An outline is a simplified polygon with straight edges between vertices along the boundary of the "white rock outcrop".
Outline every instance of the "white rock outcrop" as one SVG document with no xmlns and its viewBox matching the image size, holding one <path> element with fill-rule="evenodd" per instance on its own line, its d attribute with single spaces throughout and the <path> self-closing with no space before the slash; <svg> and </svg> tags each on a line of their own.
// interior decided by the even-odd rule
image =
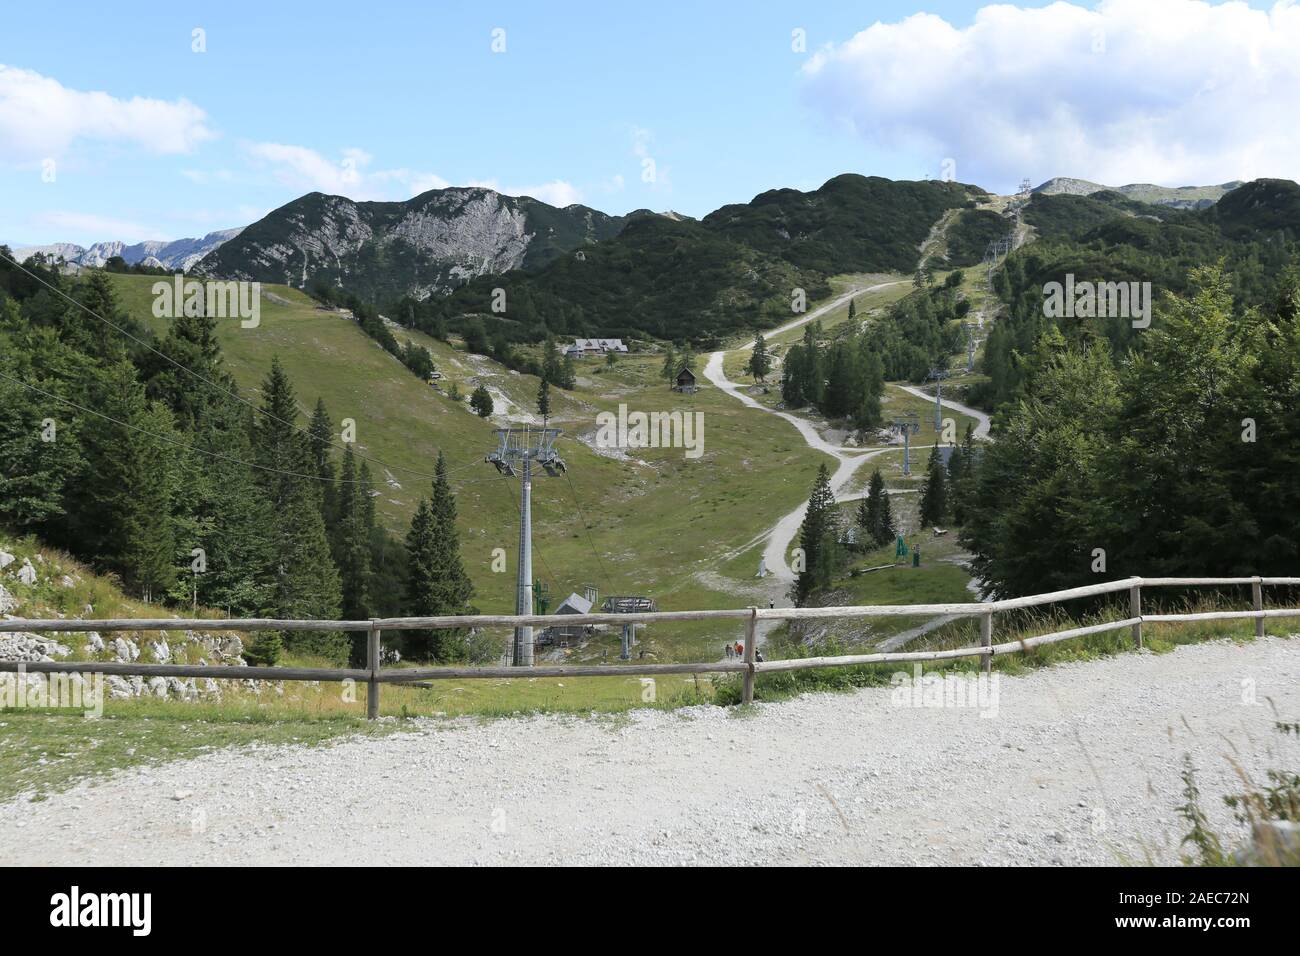
<svg viewBox="0 0 1300 956">
<path fill-rule="evenodd" d="M 27 662 L 42 662 L 67 657 L 71 652 L 70 648 L 51 638 L 29 632 L 12 632 L 0 634 L 0 660 Z"/>
<path fill-rule="evenodd" d="M 23 563 L 18 572 L 18 579 L 23 583 L 30 586 L 36 584 L 37 580 L 37 573 L 30 560 L 24 559 Z"/>
</svg>

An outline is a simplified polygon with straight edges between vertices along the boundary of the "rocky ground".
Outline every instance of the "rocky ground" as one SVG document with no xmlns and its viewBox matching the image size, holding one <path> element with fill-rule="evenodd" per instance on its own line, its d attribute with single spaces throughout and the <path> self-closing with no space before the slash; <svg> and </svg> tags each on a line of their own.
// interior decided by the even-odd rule
<svg viewBox="0 0 1300 956">
<path fill-rule="evenodd" d="M 846 863 L 1069 865 L 1178 860 L 1183 757 L 1190 754 L 1212 823 L 1224 834 L 1240 836 L 1219 796 L 1241 788 L 1231 761 L 1258 780 L 1266 768 L 1295 767 L 1273 720 L 1300 715 L 1300 639 L 1271 638 L 1240 645 L 1224 641 L 1037 670 L 1023 677 L 1003 677 L 978 707 L 906 706 L 912 695 L 884 688 L 760 705 L 750 713 L 714 707 L 638 712 L 622 717 L 539 717 L 493 720 L 411 721 L 410 732 L 313 749 L 304 747 L 220 752 L 155 768 L 130 770 L 34 803 L 21 798 L 0 807 L 0 864 L 285 864 L 420 863 L 615 864 Z"/>
<path fill-rule="evenodd" d="M 245 666 L 243 642 L 238 635 L 226 633 L 210 634 L 187 630 L 180 632 L 148 632 L 136 635 L 109 634 L 106 638 L 96 631 L 39 633 L 24 631 L 0 632 L 0 660 L 23 663 L 86 660 L 88 672 L 95 662 L 192 663 Z M 75 575 L 50 573 L 43 556 L 36 554 L 36 565 L 27 557 L 20 558 L 0 547 L 0 618 L 7 620 L 18 618 L 65 618 L 69 615 L 49 608 L 30 596 L 44 584 L 73 592 L 81 582 Z M 202 696 L 221 697 L 220 685 L 213 680 L 111 676 L 105 678 L 105 689 L 112 699 L 146 696 L 192 700 Z M 43 674 L 23 674 L 23 687 L 33 689 L 48 680 Z M 92 618 L 96 609 L 87 603 L 75 617 Z M 245 680 L 243 685 L 256 691 L 259 682 Z"/>
</svg>

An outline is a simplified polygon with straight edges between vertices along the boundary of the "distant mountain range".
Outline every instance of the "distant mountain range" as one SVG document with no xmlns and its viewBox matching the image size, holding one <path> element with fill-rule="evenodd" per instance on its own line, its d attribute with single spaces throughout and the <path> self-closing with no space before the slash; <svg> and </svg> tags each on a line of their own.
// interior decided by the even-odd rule
<svg viewBox="0 0 1300 956">
<path fill-rule="evenodd" d="M 478 186 L 431 190 L 403 202 L 361 202 L 313 191 L 279 208 L 249 226 L 171 242 L 101 242 L 88 247 L 64 243 L 14 249 L 20 259 L 41 252 L 61 257 L 75 267 L 101 267 L 111 258 L 216 277 L 285 283 L 300 288 L 322 281 L 376 303 L 449 299 L 445 313 L 477 309 L 505 276 L 541 309 L 571 313 L 562 326 L 624 331 L 635 326 L 670 336 L 684 334 L 697 319 L 715 335 L 759 318 L 794 286 L 820 290 L 826 276 L 854 271 L 911 272 L 930 228 L 952 209 L 947 266 L 962 266 L 978 260 L 989 238 L 1006 229 L 980 187 L 939 181 L 901 182 L 846 173 L 809 192 L 775 188 L 747 202 L 726 205 L 700 219 L 642 210 L 616 217 L 579 204 L 559 209 L 529 197 L 512 197 Z M 1032 190 L 1039 197 L 1073 201 L 1060 226 L 1073 230 L 1109 219 L 1127 201 L 1126 214 L 1157 213 L 1158 208 L 1202 211 L 1239 188 L 1239 181 L 1212 186 L 1165 187 L 1139 183 L 1115 187 L 1060 176 Z M 1055 207 L 1043 209 L 1041 229 L 1050 231 Z"/>
<path fill-rule="evenodd" d="M 489 189 L 454 187 L 429 191 L 403 202 L 356 202 L 344 197 L 313 192 L 278 208 L 205 257 L 195 271 L 224 278 L 280 282 L 304 288 L 313 279 L 335 283 L 364 298 L 378 300 L 410 294 L 418 298 L 446 294 L 477 276 L 540 267 L 579 247 L 615 237 L 630 217 L 611 216 L 580 204 L 557 208 L 531 198 L 506 196 Z"/>
<path fill-rule="evenodd" d="M 1090 181 L 1066 177 L 1057 177 L 1046 181 L 1031 191 L 1046 195 L 1077 195 L 1086 196 L 1105 191 L 1118 193 L 1129 199 L 1149 204 L 1166 206 L 1182 209 L 1201 209 L 1211 206 L 1226 194 L 1242 185 L 1242 181 L 1233 181 L 1217 185 L 1201 186 L 1166 187 L 1149 184 L 1131 184 L 1115 187 L 1098 184 Z"/>
<path fill-rule="evenodd" d="M 16 258 L 21 261 L 39 253 L 62 258 L 71 265 L 84 267 L 101 268 L 112 256 L 119 256 L 129 265 L 140 264 L 187 271 L 205 255 L 241 233 L 241 227 L 212 232 L 201 238 L 187 238 L 169 241 L 147 241 L 131 244 L 115 241 L 100 242 L 87 247 L 69 243 L 57 243 L 41 246 L 26 246 L 12 248 Z"/>
</svg>

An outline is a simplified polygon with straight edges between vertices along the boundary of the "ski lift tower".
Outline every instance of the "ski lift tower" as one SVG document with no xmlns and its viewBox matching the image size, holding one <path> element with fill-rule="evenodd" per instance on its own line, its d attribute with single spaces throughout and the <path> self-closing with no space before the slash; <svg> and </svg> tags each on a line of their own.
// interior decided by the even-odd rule
<svg viewBox="0 0 1300 956">
<path fill-rule="evenodd" d="M 904 440 L 903 476 L 910 476 L 910 437 L 920 431 L 919 417 L 915 414 L 911 413 L 892 420 L 891 426 L 894 430 L 901 433 Z"/>
<path fill-rule="evenodd" d="M 967 338 L 967 347 L 968 359 L 966 372 L 971 374 L 974 370 L 976 348 L 978 343 L 975 336 L 977 326 L 973 323 L 969 322 L 963 322 L 962 327 L 966 334 Z"/>
<path fill-rule="evenodd" d="M 516 613 L 522 615 L 533 613 L 533 590 L 531 556 L 531 492 L 533 463 L 538 463 L 550 477 L 562 475 L 566 470 L 566 463 L 555 450 L 554 443 L 562 431 L 551 427 L 531 428 L 525 427 L 499 429 L 495 431 L 499 442 L 497 450 L 486 456 L 485 461 L 494 465 L 503 476 L 521 478 L 519 547 L 516 604 Z M 521 626 L 514 629 L 513 667 L 532 667 L 534 662 L 533 630 L 531 626 Z"/>
<path fill-rule="evenodd" d="M 948 378 L 950 374 L 947 369 L 931 368 L 928 378 L 936 382 L 935 426 L 936 432 L 942 430 L 942 383 L 944 379 Z"/>
</svg>

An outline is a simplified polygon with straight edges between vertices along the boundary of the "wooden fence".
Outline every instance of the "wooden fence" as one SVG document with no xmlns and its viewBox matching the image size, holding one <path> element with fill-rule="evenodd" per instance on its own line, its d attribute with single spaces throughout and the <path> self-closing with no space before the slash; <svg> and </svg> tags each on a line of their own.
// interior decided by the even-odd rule
<svg viewBox="0 0 1300 956">
<path fill-rule="evenodd" d="M 344 621 L 241 619 L 0 620 L 0 632 L 50 632 L 195 630 L 360 631 L 367 632 L 368 659 L 366 668 L 320 668 L 81 662 L 74 661 L 28 662 L 0 661 L 0 672 L 69 673 L 89 670 L 109 676 L 364 682 L 368 685 L 367 716 L 378 717 L 381 684 L 456 679 L 663 675 L 737 672 L 743 674 L 743 702 L 752 703 L 755 678 L 760 673 L 851 665 L 897 663 L 981 657 L 983 671 L 990 671 L 993 657 L 1088 635 L 1129 628 L 1135 645 L 1141 647 L 1144 622 L 1162 622 L 1255 619 L 1257 636 L 1263 636 L 1266 619 L 1300 617 L 1300 608 L 1263 608 L 1263 587 L 1300 585 L 1300 577 L 1255 577 L 1239 578 L 1133 578 L 1048 593 L 981 603 L 847 606 L 808 608 L 773 608 L 585 614 L 447 616 Z M 380 667 L 381 639 L 383 632 L 422 629 L 645 623 L 701 620 L 744 622 L 744 658 L 700 663 L 535 666 L 531 668 L 497 667 Z M 937 616 L 980 618 L 980 645 L 946 650 L 898 652 L 757 661 L 755 635 L 759 620 L 787 621 L 888 616 Z M 1129 592 L 1129 617 L 994 645 L 993 619 L 996 613 L 1124 591 Z M 1252 610 L 1143 615 L 1142 587 L 1252 586 Z"/>
</svg>

